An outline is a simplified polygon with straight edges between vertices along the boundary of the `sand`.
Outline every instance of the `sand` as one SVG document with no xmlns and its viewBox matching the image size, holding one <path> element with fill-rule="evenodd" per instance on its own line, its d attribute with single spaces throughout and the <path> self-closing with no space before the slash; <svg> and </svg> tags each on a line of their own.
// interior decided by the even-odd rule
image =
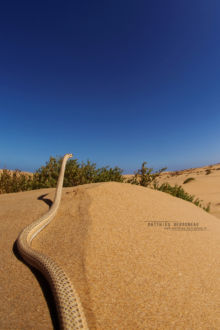
<svg viewBox="0 0 220 330">
<path fill-rule="evenodd" d="M 90 329 L 220 329 L 220 220 L 188 202 L 158 191 L 128 184 L 112 182 L 86 185 L 70 188 L 64 188 L 60 208 L 54 220 L 33 242 L 33 247 L 51 257 L 62 266 L 73 282 L 81 299 Z M 34 191 L 0 195 L 1 269 L 0 291 L 1 295 L 0 329 L 52 329 L 57 327 L 56 316 L 47 285 L 37 273 L 33 273 L 18 257 L 14 243 L 20 231 L 48 210 L 50 202 L 54 197 L 55 189 L 43 189 Z M 167 224 L 160 222 L 152 222 L 167 220 Z M 186 225 L 174 226 L 178 222 Z M 38 198 L 47 193 L 43 200 Z"/>
<path fill-rule="evenodd" d="M 166 182 L 173 186 L 176 184 L 181 185 L 186 192 L 200 199 L 205 207 L 210 203 L 210 214 L 212 214 L 220 219 L 220 162 L 219 164 L 204 166 L 204 167 L 188 169 L 185 170 L 172 172 L 170 171 L 163 172 L 160 176 L 158 180 L 159 184 Z M 187 179 L 192 177 L 192 178 L 196 179 L 185 184 L 182 183 Z M 124 175 L 125 179 L 130 179 L 134 176 L 132 174 Z M 211 169 L 211 173 L 207 175 L 206 171 Z"/>
<path fill-rule="evenodd" d="M 177 184 L 182 186 L 186 192 L 193 195 L 204 201 L 202 202 L 206 207 L 210 202 L 210 213 L 216 216 L 216 217 L 220 218 L 220 163 L 215 165 L 207 166 L 200 168 L 191 169 L 182 171 L 179 171 L 178 175 L 171 176 L 173 172 L 167 173 L 169 174 L 164 173 L 159 181 L 160 183 L 167 182 L 173 185 Z M 183 183 L 186 179 L 191 177 L 195 179 L 195 180 L 189 182 L 183 185 Z M 211 170 L 211 173 L 207 175 L 206 172 L 207 169 Z"/>
</svg>

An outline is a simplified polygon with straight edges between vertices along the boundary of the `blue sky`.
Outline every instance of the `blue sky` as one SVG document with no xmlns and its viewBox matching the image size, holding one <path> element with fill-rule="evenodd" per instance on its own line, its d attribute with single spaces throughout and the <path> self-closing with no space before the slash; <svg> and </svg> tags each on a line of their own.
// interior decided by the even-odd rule
<svg viewBox="0 0 220 330">
<path fill-rule="evenodd" d="M 206 165 L 220 162 L 219 148 L 220 136 L 220 2 L 216 0 L 130 1 L 46 1 L 9 1 L 1 1 L 0 11 L 0 168 L 4 167 L 32 171 L 45 164 L 50 156 L 59 156 L 71 152 L 81 161 L 90 160 L 100 166 L 110 165 L 122 167 L 125 173 L 131 173 L 140 167 L 143 161 L 147 161 L 149 165 L 156 169 L 166 166 L 171 170 Z"/>
</svg>

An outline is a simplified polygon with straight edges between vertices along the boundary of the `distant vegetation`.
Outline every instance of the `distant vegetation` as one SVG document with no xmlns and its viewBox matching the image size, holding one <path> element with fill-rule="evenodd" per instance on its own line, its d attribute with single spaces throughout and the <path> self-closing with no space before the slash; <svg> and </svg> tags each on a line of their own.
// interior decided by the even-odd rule
<svg viewBox="0 0 220 330">
<path fill-rule="evenodd" d="M 174 171 L 176 172 L 171 172 L 170 176 L 171 174 L 171 177 L 181 175 L 181 172 L 179 171 Z"/>
<path fill-rule="evenodd" d="M 123 170 L 117 166 L 113 168 L 108 166 L 97 168 L 95 163 L 91 163 L 90 161 L 78 163 L 80 162 L 76 159 L 72 159 L 67 161 L 64 179 L 64 187 L 70 187 L 90 183 L 116 181 L 119 182 L 124 182 L 151 188 L 154 189 L 171 194 L 171 195 L 185 200 L 191 202 L 207 211 L 210 211 L 210 204 L 206 207 L 204 207 L 199 199 L 185 192 L 182 187 L 177 185 L 173 186 L 167 183 L 159 184 L 157 180 L 161 173 L 168 168 L 163 168 L 158 171 L 154 172 L 152 168 L 146 167 L 147 162 L 143 162 L 141 168 L 134 175 L 131 179 L 125 179 L 122 174 Z M 62 157 L 50 157 L 50 158 L 46 165 L 39 168 L 33 175 L 23 174 L 19 169 L 12 172 L 6 169 L 0 174 L 0 193 L 8 193 L 31 190 L 43 188 L 47 188 L 56 187 L 62 161 Z M 183 182 L 185 183 L 190 181 L 194 178 L 189 178 Z"/>
<path fill-rule="evenodd" d="M 185 184 L 191 181 L 195 180 L 195 178 L 191 177 L 188 178 L 182 183 Z"/>
<path fill-rule="evenodd" d="M 90 161 L 84 162 L 79 163 L 77 159 L 69 160 L 67 161 L 64 179 L 64 187 L 76 186 L 89 183 L 102 182 L 112 181 L 123 182 L 123 178 L 122 174 L 123 170 L 118 167 L 109 168 L 109 166 L 97 168 L 95 163 L 91 163 Z M 62 158 L 56 158 L 50 157 L 50 161 L 46 163 L 46 166 L 43 166 L 34 173 L 33 181 L 34 189 L 52 187 L 56 187 L 62 161 Z"/>
<path fill-rule="evenodd" d="M 211 171 L 210 169 L 206 169 L 206 175 L 208 175 L 212 172 Z"/>
<path fill-rule="evenodd" d="M 208 213 L 210 210 L 210 202 L 206 207 L 202 205 L 202 201 L 197 198 L 196 199 L 194 195 L 191 195 L 184 191 L 182 187 L 177 185 L 173 186 L 172 186 L 168 183 L 164 183 L 160 185 L 159 184 L 157 180 L 156 180 L 161 173 L 167 169 L 163 168 L 157 172 L 153 173 L 153 169 L 151 168 L 147 168 L 146 166 L 147 162 L 143 162 L 142 165 L 141 169 L 136 173 L 135 173 L 134 177 L 126 181 L 129 183 L 135 184 L 147 187 L 148 186 L 151 188 L 164 192 L 171 194 L 171 195 L 185 200 L 191 202 L 207 211 Z M 190 179 L 194 179 L 192 178 L 187 178 Z"/>
<path fill-rule="evenodd" d="M 62 157 L 50 157 L 49 161 L 45 165 L 40 168 L 32 175 L 21 174 L 21 171 L 17 170 L 12 173 L 8 170 L 4 169 L 1 175 L 0 173 L 0 193 L 7 193 L 44 188 L 56 187 L 57 182 L 62 161 Z M 123 170 L 118 167 L 110 168 L 109 166 L 97 168 L 95 163 L 91 163 L 90 161 L 84 162 L 79 163 L 77 159 L 67 161 L 64 182 L 64 187 L 74 186 L 89 183 L 112 181 L 124 182 L 122 174 Z"/>
<path fill-rule="evenodd" d="M 7 193 L 23 191 L 34 189 L 32 187 L 33 180 L 32 177 L 25 174 L 22 174 L 20 170 L 16 170 L 12 172 L 6 169 L 4 169 L 0 175 L 0 193 Z"/>
<path fill-rule="evenodd" d="M 161 173 L 167 169 L 166 167 L 161 169 L 158 171 L 153 173 L 153 168 L 147 168 L 146 166 L 147 162 L 143 162 L 141 167 L 142 168 L 138 170 L 132 178 L 127 180 L 126 182 L 129 183 L 139 185 L 146 187 L 155 182 L 156 178 L 158 178 Z"/>
<path fill-rule="evenodd" d="M 158 190 L 171 194 L 171 195 L 185 200 L 193 203 L 197 206 L 201 207 L 202 208 L 206 211 L 209 212 L 210 210 L 210 202 L 206 207 L 202 205 L 202 201 L 194 196 L 195 195 L 191 195 L 184 191 L 184 189 L 180 186 L 177 185 L 173 186 L 167 183 L 164 183 L 162 184 L 156 188 Z"/>
</svg>

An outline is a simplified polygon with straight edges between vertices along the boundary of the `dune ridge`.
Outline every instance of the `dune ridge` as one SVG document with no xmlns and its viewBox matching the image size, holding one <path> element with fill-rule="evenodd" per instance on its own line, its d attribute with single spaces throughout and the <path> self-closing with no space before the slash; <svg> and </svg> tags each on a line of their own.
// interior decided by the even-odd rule
<svg viewBox="0 0 220 330">
<path fill-rule="evenodd" d="M 220 303 L 220 248 L 220 220 L 190 203 L 161 192 L 142 187 L 121 183 L 110 182 L 84 185 L 70 188 L 64 188 L 60 208 L 53 222 L 33 242 L 33 247 L 52 257 L 67 273 L 76 287 L 83 305 L 90 329 L 154 329 L 158 328 L 169 329 L 185 328 L 196 329 L 220 329 L 219 307 Z M 55 189 L 50 188 L 26 192 L 0 195 L 0 203 L 1 249 L 2 253 L 1 264 L 2 273 L 1 290 L 2 305 L 0 326 L 5 329 L 14 328 L 22 329 L 28 328 L 52 329 L 53 325 L 46 300 L 37 280 L 28 267 L 18 260 L 13 252 L 13 246 L 19 232 L 26 226 L 48 210 L 48 201 L 53 200 Z M 155 221 L 191 223 L 198 223 L 199 227 L 207 229 L 198 231 L 186 231 L 166 229 L 162 226 L 150 225 Z M 38 197 L 45 195 L 44 201 Z"/>
</svg>

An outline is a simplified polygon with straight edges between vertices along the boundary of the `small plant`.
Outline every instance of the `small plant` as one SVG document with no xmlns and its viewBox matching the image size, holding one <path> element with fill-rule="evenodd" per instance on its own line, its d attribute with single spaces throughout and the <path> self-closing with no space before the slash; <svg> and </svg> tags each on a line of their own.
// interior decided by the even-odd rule
<svg viewBox="0 0 220 330">
<path fill-rule="evenodd" d="M 191 181 L 195 180 L 195 178 L 191 177 L 188 178 L 182 183 L 185 184 Z"/>
<path fill-rule="evenodd" d="M 212 172 L 211 171 L 210 169 L 206 169 L 206 175 L 208 175 Z"/>
<path fill-rule="evenodd" d="M 202 208 L 206 211 L 209 212 L 210 210 L 210 202 L 207 207 L 204 207 L 202 204 L 202 200 L 198 199 L 200 198 L 193 199 L 196 197 L 193 195 L 191 195 L 184 191 L 184 189 L 180 186 L 177 185 L 173 186 L 167 183 L 164 183 L 160 186 L 157 185 L 155 189 L 157 189 L 157 190 L 171 194 L 171 195 L 185 200 L 191 202 L 197 206 Z"/>
<path fill-rule="evenodd" d="M 143 162 L 141 167 L 142 168 L 137 171 L 132 179 L 128 180 L 127 179 L 127 183 L 130 183 L 143 186 L 146 187 L 153 183 L 160 174 L 167 169 L 166 167 L 161 169 L 158 171 L 153 173 L 153 169 L 151 168 L 146 167 L 147 162 Z"/>
<path fill-rule="evenodd" d="M 168 183 L 164 183 L 159 186 L 156 187 L 157 190 L 171 194 L 171 195 L 188 201 L 193 202 L 194 196 L 187 193 L 187 191 L 186 193 L 182 187 L 177 185 L 173 186 L 172 186 Z"/>
<path fill-rule="evenodd" d="M 140 185 L 140 180 L 136 174 L 131 178 L 126 180 L 126 183 L 135 184 L 136 185 Z"/>
<path fill-rule="evenodd" d="M 203 208 L 206 212 L 210 212 L 210 207 L 211 203 L 208 203 L 207 207 L 203 207 Z"/>
</svg>

